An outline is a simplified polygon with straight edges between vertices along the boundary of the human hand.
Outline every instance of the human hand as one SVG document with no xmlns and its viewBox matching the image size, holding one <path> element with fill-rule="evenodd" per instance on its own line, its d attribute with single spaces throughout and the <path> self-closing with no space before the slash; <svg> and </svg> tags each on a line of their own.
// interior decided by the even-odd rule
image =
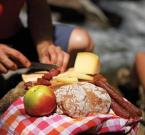
<svg viewBox="0 0 145 135">
<path fill-rule="evenodd" d="M 45 43 L 44 42 L 38 45 L 37 46 L 37 50 L 40 62 L 45 63 L 52 64 L 56 64 L 58 65 L 61 72 L 65 71 L 67 67 L 69 61 L 69 57 L 70 57 L 68 53 L 64 52 L 60 47 L 53 45 L 55 44 L 51 44 Z"/>
<path fill-rule="evenodd" d="M 31 64 L 31 62 L 20 52 L 12 48 L 7 46 L 8 45 L 2 44 L 0 44 L 0 73 L 7 73 L 9 69 L 10 70 L 15 70 L 19 67 L 18 66 L 17 64 L 19 63 L 23 65 L 25 67 L 29 67 Z"/>
</svg>

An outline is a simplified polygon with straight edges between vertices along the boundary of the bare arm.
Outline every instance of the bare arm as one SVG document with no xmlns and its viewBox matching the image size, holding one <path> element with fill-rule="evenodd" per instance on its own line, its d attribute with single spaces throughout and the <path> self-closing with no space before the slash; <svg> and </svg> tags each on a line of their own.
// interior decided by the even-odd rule
<svg viewBox="0 0 145 135">
<path fill-rule="evenodd" d="M 136 68 L 139 79 L 140 82 L 144 90 L 145 90 L 145 52 L 143 53 L 144 52 L 139 52 L 136 56 L 135 62 L 136 64 Z"/>
<path fill-rule="evenodd" d="M 46 1 L 47 0 L 27 0 L 27 5 L 28 9 L 27 7 L 28 17 L 28 26 L 30 30 L 32 37 L 33 38 L 36 45 L 41 42 L 44 41 L 52 43 L 52 26 L 51 13 L 48 5 Z"/>
<path fill-rule="evenodd" d="M 52 34 L 53 32 L 52 26 L 51 13 L 48 5 L 46 1 L 47 0 L 27 0 L 28 10 L 28 25 L 30 29 L 32 37 L 36 45 L 36 50 L 37 48 L 38 55 L 40 62 L 44 63 L 48 63 L 57 64 L 59 67 L 60 65 L 60 70 L 62 71 L 66 70 L 68 64 L 69 58 L 69 54 L 65 52 L 59 47 L 56 46 L 53 42 Z"/>
</svg>

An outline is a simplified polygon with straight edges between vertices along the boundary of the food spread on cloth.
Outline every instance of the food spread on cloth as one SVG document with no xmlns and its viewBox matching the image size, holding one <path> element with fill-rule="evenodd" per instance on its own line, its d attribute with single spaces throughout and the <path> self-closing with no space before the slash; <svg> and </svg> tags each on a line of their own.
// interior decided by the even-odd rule
<svg viewBox="0 0 145 135">
<path fill-rule="evenodd" d="M 51 118 L 55 115 L 60 116 L 64 116 L 63 119 L 64 121 L 66 117 L 71 119 L 76 120 L 76 127 L 78 120 L 81 124 L 81 121 L 89 118 L 94 116 L 94 120 L 100 120 L 100 124 L 95 123 L 95 122 L 90 120 L 93 124 L 85 129 L 87 130 L 92 127 L 101 126 L 103 121 L 112 121 L 114 122 L 105 126 L 107 127 L 111 126 L 106 132 L 112 131 L 116 129 L 115 131 L 121 131 L 117 127 L 121 127 L 123 130 L 123 127 L 127 129 L 127 123 L 123 124 L 116 125 L 117 121 L 115 122 L 116 118 L 125 122 L 130 122 L 130 125 L 134 123 L 138 123 L 141 118 L 142 112 L 138 108 L 128 101 L 117 92 L 115 88 L 110 85 L 107 81 L 105 77 L 103 77 L 100 73 L 101 66 L 99 58 L 97 55 L 89 52 L 81 52 L 77 54 L 77 55 L 74 67 L 68 69 L 66 72 L 62 73 L 57 69 L 53 69 L 49 71 L 45 71 L 37 72 L 29 74 L 23 74 L 22 78 L 24 82 L 25 89 L 27 90 L 26 94 L 24 95 L 24 99 L 19 99 L 19 103 L 23 105 L 24 109 L 26 117 L 34 117 L 39 120 L 44 122 L 45 117 Z M 101 133 L 105 132 L 102 125 L 102 129 Z M 84 131 L 80 129 L 77 133 Z M 83 126 L 87 126 L 83 122 Z M 69 133 L 72 135 L 74 131 Z M 98 128 L 97 127 L 95 131 L 96 133 Z M 96 116 L 99 119 L 95 119 Z M 76 130 L 74 127 L 75 132 L 76 134 Z M 131 126 L 129 129 L 133 128 Z M 57 130 L 59 128 L 55 127 Z"/>
</svg>

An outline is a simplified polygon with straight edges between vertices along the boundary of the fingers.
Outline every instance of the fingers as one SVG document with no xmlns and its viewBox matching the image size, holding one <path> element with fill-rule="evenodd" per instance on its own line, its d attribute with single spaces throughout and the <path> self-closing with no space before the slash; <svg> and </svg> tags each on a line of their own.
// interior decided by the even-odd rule
<svg viewBox="0 0 145 135">
<path fill-rule="evenodd" d="M 60 66 L 60 68 L 63 64 L 64 53 L 61 49 L 60 47 L 56 47 L 56 53 L 57 55 L 56 64 Z"/>
<path fill-rule="evenodd" d="M 30 61 L 22 54 L 18 51 L 5 45 L 0 44 L 0 73 L 5 73 L 9 70 L 15 70 L 19 67 L 18 66 L 14 60 L 11 58 L 13 58 L 23 65 L 23 66 L 27 67 L 31 65 Z"/>
<path fill-rule="evenodd" d="M 0 58 L 1 64 L 3 64 L 7 69 L 16 70 L 17 69 L 17 65 L 10 59 L 9 58 L 6 54 L 1 52 L 0 54 Z"/>
<path fill-rule="evenodd" d="M 68 54 L 61 49 L 60 47 L 53 45 L 45 45 L 47 46 L 43 46 L 43 49 L 42 47 L 39 51 L 38 49 L 38 53 L 40 61 L 40 62 L 45 63 L 57 64 L 60 68 L 60 69 L 62 72 L 66 70 L 69 60 L 69 54 Z"/>
<path fill-rule="evenodd" d="M 49 53 L 50 46 L 48 45 L 43 45 L 45 44 L 41 45 L 41 48 L 40 46 L 38 50 L 37 48 L 39 59 L 39 61 L 42 63 L 46 63 L 50 64 L 51 63 L 51 59 Z"/>
<path fill-rule="evenodd" d="M 46 55 L 44 56 L 39 58 L 40 62 L 42 63 L 46 63 L 50 64 L 51 63 L 50 59 L 48 55 Z"/>
<path fill-rule="evenodd" d="M 12 50 L 7 52 L 8 56 L 16 58 L 15 59 L 15 60 L 22 64 L 24 67 L 28 67 L 32 64 L 31 63 L 23 54 L 16 50 L 11 48 L 11 49 Z"/>
<path fill-rule="evenodd" d="M 67 67 L 69 59 L 69 55 L 60 48 L 60 47 L 55 46 L 54 45 L 55 49 L 53 49 L 49 52 L 51 57 L 51 63 L 56 64 L 58 65 L 61 72 L 65 71 Z"/>
<path fill-rule="evenodd" d="M 57 62 L 58 56 L 57 47 L 53 46 L 51 46 L 48 50 L 48 52 L 50 56 L 51 63 L 56 64 Z"/>
<path fill-rule="evenodd" d="M 8 70 L 0 63 L 0 73 L 7 73 Z"/>
<path fill-rule="evenodd" d="M 70 56 L 68 53 L 64 53 L 63 66 L 62 64 L 61 72 L 64 72 L 67 68 L 69 62 Z"/>
</svg>

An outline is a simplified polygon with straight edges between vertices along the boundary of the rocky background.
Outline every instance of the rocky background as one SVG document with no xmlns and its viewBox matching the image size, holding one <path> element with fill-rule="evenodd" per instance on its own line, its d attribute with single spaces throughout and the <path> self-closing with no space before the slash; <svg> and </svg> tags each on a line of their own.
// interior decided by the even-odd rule
<svg viewBox="0 0 145 135">
<path fill-rule="evenodd" d="M 138 89 L 134 91 L 128 87 L 119 87 L 119 83 L 125 80 L 128 83 L 130 69 L 132 68 L 134 61 L 135 54 L 139 51 L 145 51 L 145 0 L 73 0 L 75 1 L 69 0 L 47 0 L 51 8 L 52 12 L 53 21 L 54 23 L 59 22 L 68 23 L 72 25 L 80 26 L 86 29 L 90 34 L 95 44 L 94 52 L 99 55 L 101 60 L 102 66 L 102 74 L 104 74 L 111 83 L 112 85 L 116 85 L 119 88 L 123 88 L 122 91 L 126 98 L 130 98 L 136 105 L 143 106 L 145 109 L 145 94 L 141 93 L 142 96 L 138 97 Z M 27 17 L 25 11 L 25 7 L 21 12 L 20 16 L 25 26 L 27 25 Z M 18 95 L 23 94 L 16 90 L 19 85 L 16 88 L 11 90 L 9 94 L 11 98 L 18 93 Z M 141 135 L 145 134 L 145 130 L 144 126 L 141 126 L 139 132 L 137 135 Z M 119 79 L 119 73 L 123 74 L 121 79 Z M 143 114 L 144 120 L 145 118 L 145 113 Z M 137 102 L 139 97 L 139 103 Z M 5 101 L 4 99 L 4 103 L 8 103 Z M 144 124 L 145 126 L 145 120 Z"/>
<path fill-rule="evenodd" d="M 81 26 L 88 30 L 93 39 L 96 46 L 94 52 L 98 54 L 101 58 L 102 66 L 102 71 L 107 72 L 111 70 L 115 70 L 121 67 L 131 67 L 134 61 L 134 57 L 137 51 L 145 51 L 145 0 L 74 0 L 76 1 L 68 0 L 48 0 L 48 4 L 49 3 L 52 10 L 53 22 L 63 22 Z M 24 12 L 22 12 L 21 17 L 26 26 L 26 17 Z"/>
<path fill-rule="evenodd" d="M 119 16 L 120 17 L 120 21 L 119 25 L 115 28 L 116 27 L 111 27 L 106 30 L 94 28 L 89 27 L 91 28 L 89 30 L 96 44 L 96 48 L 95 53 L 96 51 L 99 55 L 100 54 L 102 62 L 104 66 L 102 67 L 113 68 L 125 66 L 131 66 L 134 60 L 134 56 L 137 51 L 145 51 L 145 5 L 145 1 L 113 1 L 109 0 L 109 1 L 102 0 L 100 3 L 103 8 L 107 11 L 112 12 Z"/>
</svg>

